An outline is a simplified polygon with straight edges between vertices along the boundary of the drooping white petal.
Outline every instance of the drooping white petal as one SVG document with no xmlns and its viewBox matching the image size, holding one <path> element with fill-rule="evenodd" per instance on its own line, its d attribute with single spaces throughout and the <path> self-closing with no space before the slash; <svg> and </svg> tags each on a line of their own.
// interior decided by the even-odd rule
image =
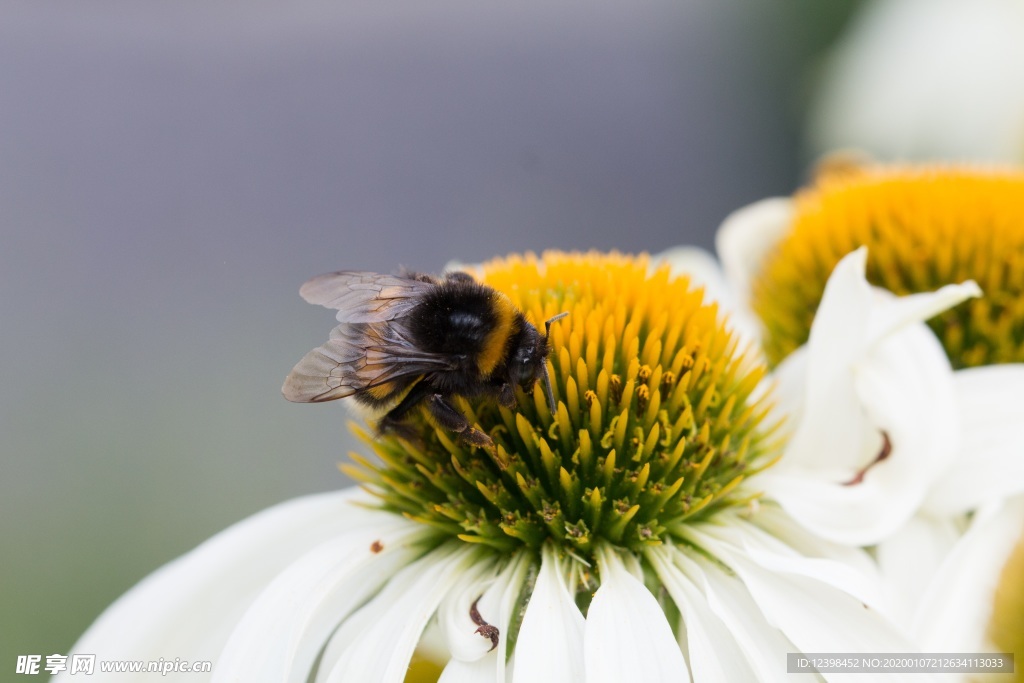
<svg viewBox="0 0 1024 683">
<path fill-rule="evenodd" d="M 954 373 L 954 389 L 957 411 L 961 421 L 962 436 L 957 457 L 931 488 L 924 508 L 934 514 L 951 515 L 968 511 L 988 502 L 1024 492 L 1024 364 L 1004 364 L 963 370 Z"/>
<path fill-rule="evenodd" d="M 678 565 L 689 562 L 682 552 L 672 546 L 648 549 L 647 555 L 659 579 L 680 611 L 685 631 L 685 639 L 693 681 L 704 681 L 757 680 L 747 663 L 744 655 L 723 622 L 711 612 L 705 597 L 682 569 Z M 688 680 L 681 671 L 674 680 Z"/>
<path fill-rule="evenodd" d="M 890 622 L 877 611 L 868 607 L 851 595 L 819 580 L 796 574 L 765 568 L 732 545 L 707 534 L 693 533 L 692 537 L 700 546 L 735 572 L 748 589 L 767 621 L 775 626 L 802 652 L 915 652 L 913 644 Z M 873 675 L 851 675 L 850 680 L 873 680 Z M 780 666 L 784 666 L 784 660 L 780 658 Z"/>
<path fill-rule="evenodd" d="M 823 538 L 853 545 L 871 545 L 897 530 L 920 507 L 931 483 L 937 479 L 954 456 L 959 437 L 950 364 L 937 340 L 916 316 L 926 316 L 978 293 L 973 283 L 946 287 L 937 292 L 899 299 L 872 289 L 863 276 L 868 252 L 863 247 L 840 260 L 828 282 L 806 346 L 792 355 L 806 354 L 806 361 L 787 360 L 779 369 L 780 385 L 788 387 L 786 403 L 793 403 L 793 390 L 802 380 L 787 374 L 803 372 L 803 401 L 793 410 L 799 421 L 782 461 L 760 479 L 765 490 L 797 520 Z"/>
<path fill-rule="evenodd" d="M 829 541 L 814 534 L 801 525 L 776 504 L 764 500 L 757 507 L 756 513 L 748 517 L 739 511 L 726 511 L 731 514 L 752 525 L 756 532 L 764 531 L 777 552 L 794 553 L 798 556 L 810 558 L 825 558 L 833 560 L 856 571 L 861 577 L 867 577 L 873 582 L 877 576 L 877 566 L 871 557 L 861 548 Z"/>
<path fill-rule="evenodd" d="M 909 632 L 915 611 L 921 603 L 924 592 L 962 533 L 960 525 L 950 518 L 934 518 L 919 514 L 913 517 L 898 531 L 878 544 L 875 553 L 883 583 L 885 613 Z"/>
<path fill-rule="evenodd" d="M 418 544 L 429 531 L 396 515 L 382 514 L 384 521 L 375 528 L 367 525 L 353 527 L 337 538 L 323 544 L 296 560 L 263 591 L 242 618 L 217 661 L 213 681 L 289 681 L 306 679 L 319 652 L 339 622 L 372 595 L 399 569 L 414 560 L 423 550 Z"/>
<path fill-rule="evenodd" d="M 70 652 L 99 653 L 110 659 L 155 660 L 176 658 L 215 661 L 236 624 L 261 590 L 296 558 L 350 527 L 379 520 L 381 513 L 362 510 L 351 503 L 365 495 L 356 488 L 343 491 L 304 497 L 269 508 L 223 531 L 185 555 L 150 575 L 110 606 L 72 648 Z M 204 676 L 192 673 L 179 675 L 191 681 L 208 680 Z M 131 681 L 133 677 L 125 675 L 122 680 Z"/>
<path fill-rule="evenodd" d="M 533 560 L 529 552 L 524 551 L 516 554 L 500 571 L 495 577 L 478 582 L 474 588 L 453 593 L 443 604 L 439 612 L 440 629 L 445 633 L 445 640 L 452 657 L 445 669 L 447 676 L 471 676 L 482 670 L 483 665 L 475 665 L 480 661 L 486 661 L 491 668 L 486 680 L 507 681 L 506 660 L 509 638 L 509 629 L 517 608 L 517 604 Z M 483 620 L 498 629 L 498 645 L 492 649 L 492 642 L 477 632 L 478 627 L 469 617 L 469 608 L 478 597 L 477 611 Z M 480 589 L 488 580 L 489 584 L 481 594 Z M 466 666 L 470 662 L 474 662 L 474 666 Z"/>
<path fill-rule="evenodd" d="M 646 586 L 629 572 L 622 560 L 612 549 L 602 546 L 596 551 L 601 583 L 588 609 L 584 642 L 584 655 L 587 683 L 615 683 L 628 680 L 674 683 L 688 675 L 688 667 L 662 608 Z"/>
<path fill-rule="evenodd" d="M 483 600 L 484 593 L 494 580 L 495 574 L 491 565 L 478 565 L 467 570 L 459 586 L 452 590 L 441 603 L 437 612 L 438 622 L 446 644 L 452 658 L 464 661 L 474 661 L 481 658 L 494 648 L 491 639 L 476 632 L 481 627 L 472 620 L 471 611 L 475 608 L 481 618 L 489 624 L 491 622 L 485 616 L 497 615 L 492 605 Z"/>
<path fill-rule="evenodd" d="M 516 665 L 513 674 L 513 683 L 563 682 L 568 683 L 582 682 L 584 678 L 583 643 L 584 637 L 584 617 L 576 605 L 565 584 L 555 550 L 546 544 L 542 553 L 541 567 L 522 622 L 516 646 Z"/>
<path fill-rule="evenodd" d="M 881 604 L 881 581 L 873 564 L 866 558 L 861 550 L 850 548 L 845 552 L 837 552 L 831 544 L 823 542 L 815 548 L 808 543 L 802 552 L 798 552 L 756 525 L 747 521 L 734 511 L 725 510 L 719 513 L 713 522 L 688 526 L 682 534 L 701 547 L 720 549 L 728 548 L 730 553 L 743 556 L 763 570 L 822 582 L 868 605 L 877 606 Z M 797 521 L 780 516 L 775 522 L 779 525 L 797 526 Z M 794 528 L 790 534 L 799 534 Z"/>
<path fill-rule="evenodd" d="M 771 198 L 762 200 L 733 212 L 724 221 L 716 234 L 716 249 L 721 260 L 727 281 L 733 286 L 738 305 L 748 309 L 751 284 L 760 271 L 766 258 L 790 228 L 793 216 L 792 200 L 785 198 Z"/>
<path fill-rule="evenodd" d="M 499 629 L 499 644 L 495 650 L 496 680 L 502 683 L 509 679 L 511 671 L 511 661 L 508 657 L 509 653 L 509 636 L 512 620 L 516 616 L 521 595 L 532 564 L 530 553 L 522 552 L 504 569 L 481 601 L 486 605 L 489 615 L 496 602 L 498 618 L 495 624 Z"/>
<path fill-rule="evenodd" d="M 915 639 L 927 652 L 974 652 L 981 651 L 993 607 L 994 592 L 1004 564 L 1024 530 L 1024 495 L 1005 501 L 1001 501 L 976 513 L 969 529 L 948 555 L 922 598 L 912 626 Z"/>
<path fill-rule="evenodd" d="M 737 644 L 759 681 L 776 681 L 780 683 L 791 683 L 795 681 L 818 681 L 817 677 L 811 674 L 788 674 L 784 665 L 785 653 L 798 651 L 796 647 L 785 637 L 780 630 L 767 621 L 741 581 L 734 576 L 728 575 L 715 563 L 695 553 L 688 568 L 680 568 L 703 591 L 712 612 L 720 619 L 730 636 Z"/>
<path fill-rule="evenodd" d="M 854 366 L 862 357 L 865 346 L 864 331 L 869 324 L 872 296 L 869 285 L 863 277 L 866 249 L 859 249 L 839 262 L 828 281 L 810 333 L 808 344 L 796 353 L 806 353 L 805 375 L 803 379 L 802 418 L 781 467 L 812 466 L 822 475 L 834 480 L 850 476 L 865 463 L 865 440 L 871 435 L 861 411 L 855 388 Z"/>
<path fill-rule="evenodd" d="M 322 658 L 317 680 L 327 683 L 360 683 L 366 681 L 379 681 L 383 683 L 398 683 L 403 680 L 415 647 L 428 621 L 449 591 L 458 584 L 475 563 L 487 560 L 478 549 L 466 544 L 452 544 L 435 549 L 394 575 L 379 594 L 344 622 L 331 640 Z"/>
<path fill-rule="evenodd" d="M 945 358 L 928 331 L 915 327 L 878 346 L 870 359 L 848 374 L 857 378 L 846 401 L 827 402 L 823 399 L 816 403 L 808 401 L 792 412 L 792 420 L 799 424 L 799 435 L 792 440 L 780 465 L 765 473 L 759 481 L 769 495 L 779 501 L 792 516 L 819 535 L 837 542 L 858 545 L 874 543 L 897 530 L 923 503 L 928 490 L 954 458 L 959 440 L 958 421 L 953 401 L 952 374 L 944 365 Z M 790 355 L 777 375 L 786 378 L 788 369 L 801 370 L 802 350 Z M 811 406 L 826 408 L 833 417 L 847 416 L 841 422 L 852 429 L 843 432 Z M 837 381 L 831 386 L 838 392 L 851 390 Z M 792 387 L 795 382 L 791 377 L 779 385 Z"/>
</svg>

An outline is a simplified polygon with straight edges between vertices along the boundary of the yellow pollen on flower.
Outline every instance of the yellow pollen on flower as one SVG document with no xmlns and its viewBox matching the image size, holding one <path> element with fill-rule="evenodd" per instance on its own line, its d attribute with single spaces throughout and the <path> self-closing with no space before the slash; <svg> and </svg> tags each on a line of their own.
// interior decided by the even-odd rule
<svg viewBox="0 0 1024 683">
<path fill-rule="evenodd" d="M 538 329 L 560 312 L 570 313 L 550 327 L 548 367 L 557 408 L 553 416 L 540 381 L 528 392 L 516 389 L 517 408 L 509 411 L 491 397 L 458 402 L 472 424 L 492 437 L 495 452 L 470 446 L 417 414 L 410 424 L 418 438 L 365 437 L 380 459 L 378 463 L 353 453 L 357 465 L 345 468 L 380 498 L 382 506 L 467 541 L 507 551 L 553 540 L 578 556 L 590 556 L 597 540 L 636 550 L 662 541 L 678 526 L 736 501 L 731 493 L 743 479 L 771 464 L 772 431 L 761 424 L 769 407 L 752 396 L 766 369 L 738 351 L 738 339 L 725 327 L 716 305 L 707 303 L 685 278 L 672 278 L 667 266 L 652 268 L 648 258 L 616 254 L 548 252 L 541 257 L 515 256 L 488 262 L 472 274 L 508 297 Z"/>
<path fill-rule="evenodd" d="M 974 279 L 985 293 L 929 320 L 955 368 L 1024 361 L 1024 171 L 936 167 L 866 167 L 856 171 L 824 174 L 816 183 L 794 195 L 794 218 L 788 233 L 766 260 L 752 287 L 752 305 L 765 327 L 765 350 L 772 365 L 806 342 L 826 281 L 841 257 L 862 246 L 868 246 L 867 278 L 871 283 L 901 295 L 934 290 L 947 284 Z"/>
</svg>

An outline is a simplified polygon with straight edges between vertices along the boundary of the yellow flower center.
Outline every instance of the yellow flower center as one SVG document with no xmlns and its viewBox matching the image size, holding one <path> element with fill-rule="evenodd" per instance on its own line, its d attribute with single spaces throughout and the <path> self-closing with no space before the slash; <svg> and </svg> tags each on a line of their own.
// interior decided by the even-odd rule
<svg viewBox="0 0 1024 683">
<path fill-rule="evenodd" d="M 546 253 L 541 259 L 529 255 L 491 261 L 473 274 L 507 296 L 535 326 L 566 310 L 570 315 L 552 325 L 548 363 L 558 411 L 552 416 L 540 382 L 529 394 L 517 389 L 518 408 L 508 411 L 491 398 L 459 402 L 472 424 L 493 438 L 494 452 L 470 446 L 417 414 L 410 423 L 418 438 L 365 438 L 380 458 L 380 463 L 352 454 L 357 465 L 345 469 L 380 497 L 383 507 L 437 528 L 446 534 L 506 551 L 552 539 L 576 554 L 588 555 L 598 539 L 633 549 L 661 542 L 672 527 L 740 499 L 734 491 L 743 478 L 768 464 L 768 431 L 758 426 L 767 408 L 751 396 L 765 369 L 739 353 L 736 338 L 724 327 L 715 304 L 706 304 L 686 279 L 673 279 L 667 267 L 652 269 L 647 259 L 611 254 Z"/>
<path fill-rule="evenodd" d="M 765 349 L 773 365 L 805 342 L 826 281 L 837 262 L 848 253 L 865 244 L 869 249 L 867 276 L 870 282 L 900 295 L 934 290 L 946 284 L 975 279 L 985 294 L 944 312 L 929 322 L 956 367 L 1024 361 L 1024 172 L 928 167 L 869 167 L 856 172 L 831 173 L 794 197 L 795 214 L 789 233 L 767 259 L 752 288 L 752 305 L 765 327 Z"/>
</svg>

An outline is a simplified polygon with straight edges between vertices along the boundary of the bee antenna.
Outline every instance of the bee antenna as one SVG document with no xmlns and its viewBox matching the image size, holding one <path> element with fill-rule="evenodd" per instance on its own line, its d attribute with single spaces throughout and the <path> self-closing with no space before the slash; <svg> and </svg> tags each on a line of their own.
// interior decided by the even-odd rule
<svg viewBox="0 0 1024 683">
<path fill-rule="evenodd" d="M 545 323 L 545 334 L 547 337 L 550 333 L 551 324 L 569 315 L 568 311 L 556 315 L 549 319 Z"/>
<path fill-rule="evenodd" d="M 546 358 L 542 364 L 542 372 L 544 385 L 547 399 L 552 415 L 556 414 L 557 407 L 556 406 L 552 387 L 547 367 Z M 569 315 L 568 310 L 552 317 L 545 322 L 545 342 L 549 336 L 551 324 Z"/>
</svg>

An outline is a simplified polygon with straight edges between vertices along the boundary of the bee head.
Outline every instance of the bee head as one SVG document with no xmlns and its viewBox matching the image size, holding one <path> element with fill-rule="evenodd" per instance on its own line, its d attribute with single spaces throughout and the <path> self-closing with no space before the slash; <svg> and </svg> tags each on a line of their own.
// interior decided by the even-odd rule
<svg viewBox="0 0 1024 683">
<path fill-rule="evenodd" d="M 509 377 L 510 383 L 517 384 L 528 390 L 532 385 L 547 370 L 545 361 L 548 354 L 548 348 L 546 335 L 542 335 L 533 325 L 526 324 L 520 337 L 509 364 Z"/>
<path fill-rule="evenodd" d="M 509 370 L 510 382 L 518 384 L 523 388 L 527 390 L 531 389 L 538 379 L 543 380 L 549 407 L 553 415 L 556 410 L 556 406 L 547 367 L 546 360 L 549 353 L 548 338 L 551 324 L 567 315 L 567 311 L 545 321 L 545 333 L 541 334 L 535 327 L 527 323 L 524 329 L 519 343 L 512 356 Z"/>
</svg>

